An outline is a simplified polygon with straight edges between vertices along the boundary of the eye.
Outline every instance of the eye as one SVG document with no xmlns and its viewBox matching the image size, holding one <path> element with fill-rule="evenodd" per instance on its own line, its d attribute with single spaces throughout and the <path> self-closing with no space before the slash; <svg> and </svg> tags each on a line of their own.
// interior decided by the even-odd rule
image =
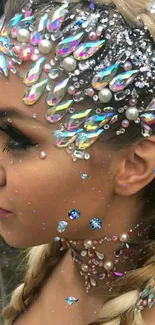
<svg viewBox="0 0 155 325">
<path fill-rule="evenodd" d="M 36 144 L 38 143 L 33 143 L 30 139 L 15 128 L 7 125 L 8 126 L 0 127 L 0 131 L 1 130 L 6 133 L 9 137 L 9 138 L 7 142 L 4 146 L 0 146 L 3 148 L 2 152 L 7 151 L 7 152 L 11 151 L 20 150 L 26 150 L 30 147 L 38 145 Z"/>
</svg>

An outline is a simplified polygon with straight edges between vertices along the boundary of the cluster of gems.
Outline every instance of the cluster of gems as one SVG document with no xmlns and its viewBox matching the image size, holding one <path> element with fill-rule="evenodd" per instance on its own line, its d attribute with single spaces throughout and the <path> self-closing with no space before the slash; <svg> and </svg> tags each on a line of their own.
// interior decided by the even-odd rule
<svg viewBox="0 0 155 325">
<path fill-rule="evenodd" d="M 114 123 L 118 122 L 117 136 L 123 134 L 131 124 L 135 123 L 144 137 L 150 136 L 152 132 L 151 125 L 155 124 L 155 101 L 154 97 L 155 83 L 155 49 L 154 42 L 146 27 L 130 27 L 124 20 L 117 9 L 98 5 L 90 6 L 90 2 L 84 1 L 74 4 L 69 4 L 69 1 L 65 1 L 55 9 L 55 2 L 42 14 L 37 13 L 36 5 L 31 1 L 21 12 L 16 14 L 8 23 L 2 23 L 0 35 L 0 71 L 6 78 L 11 73 L 18 73 L 25 85 L 26 89 L 23 100 L 26 105 L 33 105 L 45 94 L 48 108 L 44 118 L 51 124 L 60 122 L 58 129 L 50 133 L 54 139 L 54 144 L 59 148 L 65 148 L 72 157 L 74 161 L 78 159 L 90 159 L 90 154 L 85 151 L 102 135 L 105 130 L 112 128 Z M 28 61 L 33 62 L 27 72 L 19 72 L 17 66 Z M 75 109 L 80 101 L 81 111 Z M 92 104 L 86 104 L 91 101 L 92 99 Z M 81 103 L 86 100 L 85 105 Z"/>
<path fill-rule="evenodd" d="M 73 240 L 68 240 L 64 238 L 55 237 L 55 241 L 61 241 L 61 245 L 60 250 L 62 251 L 66 249 L 71 248 L 72 258 L 74 262 L 79 264 L 80 268 L 80 272 L 81 276 L 84 276 L 86 289 L 86 293 L 90 292 L 91 287 L 95 287 L 98 286 L 98 280 L 102 280 L 106 278 L 112 280 L 118 277 L 122 277 L 124 274 L 121 272 L 117 271 L 117 267 L 118 261 L 122 263 L 126 262 L 129 258 L 130 262 L 135 254 L 135 250 L 132 246 L 132 239 L 137 233 L 138 229 L 138 237 L 141 237 L 144 231 L 144 226 L 142 221 L 133 228 L 135 229 L 131 229 L 128 233 L 124 233 L 119 236 L 114 235 L 111 237 L 105 237 L 98 239 Z M 118 243 L 118 248 L 115 250 L 114 255 L 115 261 L 107 261 L 105 254 L 101 253 L 96 250 L 96 246 L 105 242 L 112 242 Z M 79 246 L 80 251 L 75 249 Z M 87 262 L 81 260 L 83 257 Z M 145 228 L 145 231 L 149 230 Z"/>
</svg>

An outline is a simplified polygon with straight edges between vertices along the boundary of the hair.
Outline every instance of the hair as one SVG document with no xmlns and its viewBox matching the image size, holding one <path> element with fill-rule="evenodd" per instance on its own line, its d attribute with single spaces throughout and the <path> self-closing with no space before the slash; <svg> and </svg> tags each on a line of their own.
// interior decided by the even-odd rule
<svg viewBox="0 0 155 325">
<path fill-rule="evenodd" d="M 154 199 L 155 193 L 155 179 L 145 188 L 145 199 L 141 218 L 146 221 L 146 225 L 151 225 L 149 232 L 149 240 L 143 243 L 142 249 L 138 252 L 139 256 L 137 260 L 137 267 L 135 271 L 128 271 L 125 276 L 114 281 L 112 285 L 112 290 L 106 293 L 106 299 L 104 296 L 104 302 L 97 320 L 87 325 L 133 325 L 137 324 L 142 325 L 144 324 L 141 313 L 134 308 L 142 288 L 144 288 L 146 284 L 155 274 L 155 244 L 153 233 L 155 225 L 155 203 Z M 60 251 L 61 242 L 54 242 L 23 250 L 26 257 L 24 282 L 17 287 L 12 293 L 9 305 L 4 308 L 2 314 L 6 325 L 11 325 L 25 310 L 34 300 L 38 295 L 45 282 L 52 273 L 54 269 L 66 253 L 66 251 Z M 117 7 L 120 12 L 128 23 L 136 26 L 145 25 L 148 29 L 154 40 L 155 38 L 155 16 L 147 10 L 147 0 L 100 0 L 96 3 Z M 115 128 L 117 129 L 118 126 L 116 122 L 110 130 L 106 131 L 107 135 L 106 140 L 110 145 L 114 145 L 114 149 L 121 149 L 130 144 L 140 140 L 142 137 L 139 131 L 136 127 L 131 125 L 127 132 L 120 137 L 115 137 Z M 8 0 L 5 9 L 6 19 L 9 20 L 14 14 L 20 10 L 27 1 L 15 0 Z M 50 0 L 39 0 L 37 6 L 39 5 L 41 10 L 46 10 L 46 7 L 50 5 Z M 155 126 L 152 133 L 155 134 Z"/>
</svg>

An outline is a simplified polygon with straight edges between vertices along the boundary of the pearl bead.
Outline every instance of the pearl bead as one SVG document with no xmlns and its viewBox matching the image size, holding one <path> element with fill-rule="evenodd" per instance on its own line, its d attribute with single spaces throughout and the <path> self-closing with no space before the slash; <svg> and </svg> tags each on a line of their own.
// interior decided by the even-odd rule
<svg viewBox="0 0 155 325">
<path fill-rule="evenodd" d="M 28 42 L 30 38 L 30 33 L 27 29 L 21 28 L 21 29 L 17 31 L 17 40 L 21 43 Z"/>
<path fill-rule="evenodd" d="M 87 239 L 84 241 L 84 247 L 87 249 L 93 247 L 93 242 L 91 240 Z"/>
<path fill-rule="evenodd" d="M 132 121 L 137 119 L 139 115 L 139 112 L 137 108 L 135 107 L 131 107 L 127 109 L 125 113 L 126 116 L 128 120 L 132 120 Z"/>
<path fill-rule="evenodd" d="M 113 269 L 114 265 L 111 261 L 106 261 L 104 264 L 104 268 L 108 271 L 112 269 Z"/>
<path fill-rule="evenodd" d="M 40 159 L 45 159 L 47 155 L 46 154 L 43 150 L 40 154 Z"/>
<path fill-rule="evenodd" d="M 87 265 L 86 264 L 82 264 L 81 267 L 82 271 L 87 272 L 88 272 L 89 269 Z"/>
<path fill-rule="evenodd" d="M 62 66 L 67 72 L 71 72 L 75 70 L 77 65 L 77 61 L 72 57 L 68 57 L 64 58 L 64 59 L 62 63 Z"/>
<path fill-rule="evenodd" d="M 52 48 L 52 44 L 53 46 L 52 42 L 46 39 L 45 39 L 41 40 L 41 41 L 38 46 L 39 52 L 43 54 L 47 54 L 51 52 Z"/>
<path fill-rule="evenodd" d="M 104 103 L 108 103 L 112 98 L 112 92 L 107 88 L 100 90 L 98 94 L 98 95 L 100 102 Z"/>
<path fill-rule="evenodd" d="M 120 240 L 122 242 L 128 242 L 129 238 L 129 235 L 127 233 L 123 233 L 122 235 L 121 233 Z"/>
</svg>

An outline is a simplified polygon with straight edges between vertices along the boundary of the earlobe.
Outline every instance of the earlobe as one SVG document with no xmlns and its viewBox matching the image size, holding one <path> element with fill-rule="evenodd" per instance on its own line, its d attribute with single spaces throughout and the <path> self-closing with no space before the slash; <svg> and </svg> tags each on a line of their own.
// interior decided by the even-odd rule
<svg viewBox="0 0 155 325">
<path fill-rule="evenodd" d="M 118 195 L 128 196 L 136 193 L 143 189 L 147 185 L 155 178 L 154 169 L 155 167 L 155 137 L 151 137 L 151 139 L 154 138 L 153 140 L 144 140 L 131 147 L 130 148 L 126 156 L 120 161 L 120 165 L 114 181 L 115 182 L 114 187 L 115 185 L 115 193 L 120 194 Z"/>
</svg>

